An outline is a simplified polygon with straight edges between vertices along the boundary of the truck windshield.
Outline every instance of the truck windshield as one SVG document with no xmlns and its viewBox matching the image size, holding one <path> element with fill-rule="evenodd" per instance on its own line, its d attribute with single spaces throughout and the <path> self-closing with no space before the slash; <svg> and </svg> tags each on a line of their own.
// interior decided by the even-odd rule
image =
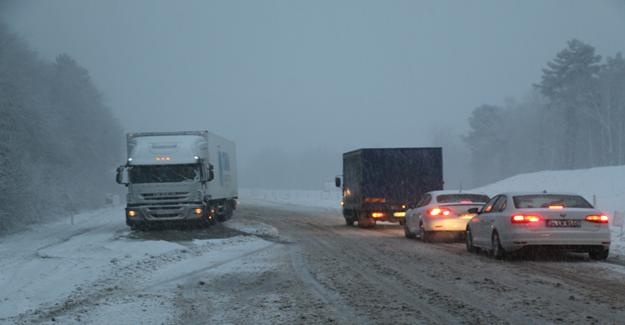
<svg viewBox="0 0 625 325">
<path fill-rule="evenodd" d="M 134 166 L 129 169 L 129 179 L 131 183 L 151 183 L 184 182 L 196 182 L 200 180 L 200 172 L 199 165 L 193 164 L 187 164 L 183 165 L 161 165 L 139 166 Z"/>
</svg>

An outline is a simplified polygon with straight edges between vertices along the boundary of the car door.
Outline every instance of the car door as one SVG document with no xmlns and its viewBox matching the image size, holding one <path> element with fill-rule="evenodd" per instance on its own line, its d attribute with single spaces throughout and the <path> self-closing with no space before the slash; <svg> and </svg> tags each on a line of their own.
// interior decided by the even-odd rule
<svg viewBox="0 0 625 325">
<path fill-rule="evenodd" d="M 406 222 L 408 229 L 412 232 L 417 232 L 418 230 L 419 219 L 425 208 L 432 200 L 432 195 L 429 193 L 425 193 L 422 197 L 420 201 L 418 202 L 417 207 L 415 207 L 407 217 Z"/>
<path fill-rule="evenodd" d="M 505 233 L 505 229 L 502 226 L 502 220 L 507 220 L 506 213 L 507 208 L 508 204 L 508 197 L 505 195 L 500 195 L 500 198 L 496 201 L 490 214 L 491 218 L 487 227 L 487 234 L 489 242 L 490 242 L 492 231 L 496 228 L 501 238 L 503 230 Z"/>
<path fill-rule="evenodd" d="M 488 220 L 492 219 L 491 216 L 492 211 L 496 203 L 501 196 L 497 195 L 492 198 L 486 203 L 480 213 L 471 220 L 471 224 L 470 226 L 472 231 L 473 241 L 477 246 L 484 246 L 490 243 L 490 233 L 486 234 L 487 230 L 486 227 L 489 222 Z M 488 238 L 488 243 L 486 242 L 486 238 Z"/>
</svg>

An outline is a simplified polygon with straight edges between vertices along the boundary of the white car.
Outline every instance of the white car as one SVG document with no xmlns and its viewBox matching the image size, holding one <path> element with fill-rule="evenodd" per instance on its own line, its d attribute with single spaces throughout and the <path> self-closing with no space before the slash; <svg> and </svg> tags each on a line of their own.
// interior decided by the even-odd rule
<svg viewBox="0 0 625 325">
<path fill-rule="evenodd" d="M 418 235 L 424 243 L 430 240 L 435 232 L 454 232 L 464 234 L 468 222 L 476 213 L 471 213 L 467 211 L 473 208 L 480 208 L 490 199 L 487 195 L 476 193 L 465 193 L 458 191 L 448 191 L 434 191 L 425 193 L 419 202 L 416 207 L 407 211 L 404 226 L 404 230 L 406 238 L 413 238 Z"/>
<path fill-rule="evenodd" d="M 546 248 L 561 249 L 588 253 L 591 259 L 602 260 L 608 258 L 610 243 L 610 233 L 608 223 L 608 216 L 595 209 L 587 200 L 576 194 L 542 192 L 544 193 L 505 193 L 497 195 L 490 200 L 476 216 L 471 219 L 466 229 L 466 244 L 468 252 L 474 252 L 480 249 L 489 250 L 495 258 L 503 258 L 506 254 L 527 247 L 537 246 Z"/>
</svg>

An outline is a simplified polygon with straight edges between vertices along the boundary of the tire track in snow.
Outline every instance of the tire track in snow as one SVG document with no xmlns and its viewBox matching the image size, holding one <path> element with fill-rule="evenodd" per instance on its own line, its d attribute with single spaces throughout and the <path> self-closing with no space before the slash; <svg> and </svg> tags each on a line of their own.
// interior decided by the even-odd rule
<svg viewBox="0 0 625 325">
<path fill-rule="evenodd" d="M 91 306 L 96 306 L 105 301 L 128 296 L 141 295 L 152 295 L 149 291 L 168 284 L 214 269 L 268 249 L 277 244 L 269 243 L 260 248 L 230 257 L 224 260 L 212 263 L 208 266 L 154 282 L 141 285 L 136 284 L 137 280 L 133 275 L 137 273 L 143 273 L 166 266 L 182 262 L 189 259 L 196 258 L 210 251 L 213 245 L 177 250 L 154 256 L 145 260 L 138 261 L 122 268 L 115 270 L 111 276 L 100 280 L 90 285 L 91 291 L 75 291 L 61 303 L 47 307 L 43 306 L 35 310 L 30 310 L 7 320 L 17 324 L 28 324 L 45 322 L 51 319 L 69 315 L 86 309 Z"/>
</svg>

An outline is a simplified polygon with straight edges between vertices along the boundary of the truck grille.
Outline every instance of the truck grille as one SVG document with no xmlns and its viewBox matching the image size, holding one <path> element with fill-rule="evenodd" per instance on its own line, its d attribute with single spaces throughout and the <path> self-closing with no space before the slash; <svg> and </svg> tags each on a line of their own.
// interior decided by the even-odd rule
<svg viewBox="0 0 625 325">
<path fill-rule="evenodd" d="M 158 201 L 187 200 L 189 196 L 189 192 L 167 192 L 165 193 L 142 193 L 141 195 L 144 200 L 153 201 Z"/>
<path fill-rule="evenodd" d="M 183 217 L 183 211 L 184 211 L 181 207 L 173 206 L 160 206 L 158 207 L 151 207 L 147 209 L 148 214 L 153 218 L 179 218 Z"/>
</svg>

